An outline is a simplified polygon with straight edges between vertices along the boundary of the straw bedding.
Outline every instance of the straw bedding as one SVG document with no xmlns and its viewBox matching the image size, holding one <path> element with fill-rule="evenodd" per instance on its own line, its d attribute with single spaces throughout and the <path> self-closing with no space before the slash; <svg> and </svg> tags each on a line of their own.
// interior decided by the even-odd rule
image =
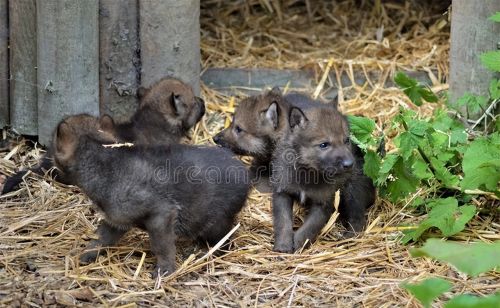
<svg viewBox="0 0 500 308">
<path fill-rule="evenodd" d="M 427 193 L 422 190 L 395 205 L 380 198 L 369 213 L 369 225 L 365 234 L 357 238 L 341 241 L 339 224 L 332 224 L 310 249 L 291 255 L 272 253 L 272 224 L 269 195 L 253 190 L 230 239 L 231 249 L 224 254 L 186 243 L 179 243 L 178 272 L 157 282 L 148 276 L 154 262 L 145 233 L 137 230 L 131 232 L 97 262 L 86 266 L 79 265 L 78 256 L 93 233 L 99 219 L 89 206 L 91 202 L 75 187 L 65 186 L 44 178 L 28 175 L 20 190 L 0 198 L 0 306 L 44 306 L 52 304 L 64 305 L 129 307 L 151 305 L 186 306 L 311 306 L 366 307 L 418 306 L 417 301 L 398 286 L 402 281 L 415 281 L 429 276 L 444 277 L 454 282 L 454 289 L 443 296 L 442 301 L 458 293 L 490 294 L 500 288 L 500 273 L 491 272 L 474 279 L 462 276 L 445 264 L 426 259 L 409 257 L 408 247 L 399 243 L 402 225 L 415 225 L 421 218 L 408 207 L 410 199 Z M 447 89 L 449 24 L 446 5 L 423 1 L 286 1 L 207 1 L 202 1 L 202 53 L 205 67 L 315 68 L 318 88 L 302 89 L 310 93 L 326 91 L 333 84 L 331 79 L 320 80 L 327 69 L 339 75 L 378 71 L 380 78 L 339 90 L 340 107 L 347 113 L 362 114 L 376 119 L 380 129 L 401 106 L 411 108 L 408 100 L 396 89 L 383 87 L 384 82 L 398 69 L 428 71 L 433 82 L 433 89 L 439 92 Z M 207 117 L 194 129 L 191 143 L 210 144 L 210 137 L 220 130 L 232 110 L 229 97 L 205 87 L 203 93 L 208 106 Z M 7 132 L 13 142 L 0 154 L 1 174 L 10 175 L 17 169 L 34 165 L 44 151 L 29 146 L 30 142 Z M 492 241 L 500 239 L 498 216 L 479 215 L 454 239 L 462 241 Z M 492 200 L 476 199 L 477 205 L 488 206 Z M 424 106 L 419 111 L 428 114 L 432 107 Z"/>
</svg>

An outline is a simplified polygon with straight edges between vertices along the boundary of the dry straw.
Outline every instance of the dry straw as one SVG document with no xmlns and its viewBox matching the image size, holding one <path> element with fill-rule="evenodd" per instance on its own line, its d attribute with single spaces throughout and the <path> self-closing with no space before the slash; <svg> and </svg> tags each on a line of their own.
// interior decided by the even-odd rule
<svg viewBox="0 0 500 308">
<path fill-rule="evenodd" d="M 428 194 L 424 189 L 397 204 L 380 199 L 369 213 L 367 232 L 363 236 L 346 240 L 340 238 L 341 228 L 333 218 L 321 236 L 312 246 L 296 254 L 280 254 L 272 251 L 272 223 L 270 195 L 253 190 L 229 241 L 231 249 L 223 254 L 187 243 L 179 243 L 178 272 L 155 281 L 148 275 L 155 262 L 150 253 L 147 234 L 137 230 L 131 232 L 96 263 L 84 266 L 78 264 L 78 256 L 98 224 L 98 217 L 90 210 L 90 201 L 75 187 L 61 185 L 50 180 L 28 174 L 20 190 L 0 198 L 0 306 L 18 306 L 22 304 L 37 307 L 53 304 L 66 305 L 128 307 L 155 305 L 180 306 L 258 306 L 417 307 L 417 302 L 398 285 L 404 281 L 414 281 L 427 277 L 445 277 L 454 282 L 454 290 L 442 296 L 441 301 L 459 293 L 491 294 L 500 288 L 500 274 L 493 272 L 471 279 L 459 274 L 447 265 L 427 259 L 411 259 L 407 247 L 398 242 L 403 230 L 414 227 L 421 219 L 407 206 L 411 198 Z M 448 89 L 445 81 L 448 74 L 449 26 L 445 7 L 433 1 L 317 1 L 275 0 L 225 1 L 203 0 L 202 5 L 202 50 L 204 67 L 243 67 L 312 68 L 317 72 L 316 89 L 305 89 L 311 94 L 317 89 L 319 97 L 334 84 L 324 71 L 331 70 L 338 78 L 345 73 L 354 82 L 356 73 L 368 77 L 366 82 L 338 89 L 340 106 L 346 113 L 361 114 L 375 118 L 381 131 L 400 107 L 413 108 L 399 90 L 382 86 L 398 69 L 426 71 L 434 82 L 431 86 L 436 92 Z M 230 96 L 202 87 L 208 110 L 207 117 L 194 129 L 191 141 L 197 144 L 210 144 L 212 136 L 226 125 L 233 109 Z M 496 216 L 477 215 L 465 230 L 452 239 L 461 241 L 494 241 L 500 239 L 500 225 Z M 1 174 L 10 175 L 18 168 L 32 166 L 43 152 L 27 147 L 25 140 L 19 140 L 10 151 L 0 153 Z M 472 201 L 484 208 L 495 201 L 481 197 Z M 418 111 L 428 114 L 433 108 L 425 106 Z M 303 216 L 296 215 L 298 224 Z M 375 71 L 378 78 L 370 77 Z"/>
</svg>

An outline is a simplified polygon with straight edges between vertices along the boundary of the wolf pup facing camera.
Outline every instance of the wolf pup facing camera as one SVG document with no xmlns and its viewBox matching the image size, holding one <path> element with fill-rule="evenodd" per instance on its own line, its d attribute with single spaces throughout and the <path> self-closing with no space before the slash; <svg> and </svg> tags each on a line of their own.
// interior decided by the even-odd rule
<svg viewBox="0 0 500 308">
<path fill-rule="evenodd" d="M 323 103 L 302 94 L 293 93 L 282 96 L 281 92 L 277 87 L 260 95 L 250 97 L 243 100 L 236 108 L 233 120 L 230 126 L 215 136 L 214 141 L 221 146 L 229 148 L 238 154 L 249 155 L 255 157 L 252 166 L 253 170 L 262 170 L 267 171 L 276 149 L 277 145 L 290 128 L 289 123 L 289 117 L 290 109 L 294 106 L 306 110 L 318 108 L 322 110 L 331 110 L 326 113 L 335 113 L 341 121 L 345 121 L 344 117 L 337 112 L 337 102 Z M 349 238 L 362 230 L 364 226 L 364 213 L 375 201 L 376 191 L 371 179 L 363 174 L 364 159 L 361 150 L 355 145 L 351 143 L 350 148 L 355 160 L 350 177 L 341 189 L 340 212 L 340 221 L 349 229 L 343 235 Z M 342 126 L 338 126 L 339 131 L 331 131 L 332 136 L 344 134 Z M 267 172 L 260 172 L 257 176 L 267 176 Z M 265 145 L 256 147 L 253 145 Z"/>
<path fill-rule="evenodd" d="M 177 144 L 158 146 L 137 145 L 130 147 L 107 148 L 102 145 L 112 141 L 108 129 L 104 130 L 100 127 L 89 132 L 82 130 L 81 124 L 70 117 L 59 124 L 54 136 L 54 162 L 70 179 L 74 183 L 79 186 L 104 214 L 105 218 L 97 230 L 99 238 L 90 242 L 85 253 L 81 257 L 81 262 L 90 262 L 97 257 L 99 247 L 114 245 L 130 228 L 138 227 L 147 231 L 150 238 L 151 249 L 158 261 L 153 275 L 175 272 L 175 241 L 178 236 L 186 237 L 213 245 L 223 238 L 231 229 L 237 215 L 245 203 L 249 187 L 247 170 L 241 162 L 233 157 L 229 151 L 213 147 L 200 147 Z"/>
<path fill-rule="evenodd" d="M 139 88 L 140 105 L 130 121 L 123 123 L 119 123 L 113 126 L 114 134 L 120 142 L 131 142 L 135 144 L 155 144 L 176 143 L 201 119 L 205 112 L 204 100 L 195 96 L 191 87 L 177 79 L 168 77 L 162 79 L 147 89 Z M 7 178 L 4 184 L 0 183 L 0 189 L 3 194 L 13 191 L 29 171 L 41 175 L 53 167 L 51 147 L 41 159 L 38 165 L 30 169 L 20 171 L 12 176 Z M 55 169 L 51 175 L 58 181 L 66 184 L 70 184 L 61 173 Z"/>
<path fill-rule="evenodd" d="M 239 155 L 245 155 L 253 157 L 252 169 L 254 173 L 253 177 L 259 179 L 267 180 L 270 174 L 270 170 L 269 165 L 275 148 L 277 143 L 288 128 L 288 114 L 291 106 L 302 108 L 326 107 L 337 108 L 336 102 L 324 103 L 312 99 L 305 95 L 297 93 L 291 93 L 283 96 L 281 91 L 277 86 L 271 90 L 259 95 L 251 96 L 244 99 L 240 102 L 236 108 L 233 119 L 229 127 L 218 133 L 213 139 L 216 144 L 230 149 L 235 153 Z"/>
<path fill-rule="evenodd" d="M 365 208 L 373 203 L 375 196 L 375 191 L 371 181 L 359 182 L 362 169 L 356 167 L 356 159 L 353 153 L 349 137 L 349 127 L 346 118 L 334 108 L 326 107 L 304 108 L 291 107 L 289 115 L 289 130 L 284 134 L 273 155 L 271 183 L 273 187 L 273 212 L 275 239 L 274 250 L 281 252 L 292 252 L 303 247 L 305 243 L 314 241 L 320 231 L 329 219 L 333 212 L 333 200 L 335 192 L 339 190 L 344 192 L 341 198 L 344 205 L 340 210 L 347 222 L 348 226 L 357 232 L 362 230 L 365 224 Z M 307 212 L 303 225 L 294 232 L 293 227 L 293 213 L 292 209 L 294 200 L 305 207 Z"/>
</svg>

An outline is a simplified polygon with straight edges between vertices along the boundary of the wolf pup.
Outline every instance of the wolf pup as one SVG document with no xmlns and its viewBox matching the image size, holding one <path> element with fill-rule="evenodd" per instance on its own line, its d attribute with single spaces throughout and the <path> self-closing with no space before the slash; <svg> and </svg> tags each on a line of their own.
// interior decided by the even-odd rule
<svg viewBox="0 0 500 308">
<path fill-rule="evenodd" d="M 251 178 L 256 179 L 263 177 L 266 181 L 270 172 L 269 167 L 270 159 L 275 147 L 276 141 L 280 139 L 281 133 L 287 129 L 288 123 L 287 119 L 289 106 L 285 101 L 279 89 L 274 87 L 272 90 L 260 95 L 248 97 L 242 100 L 236 109 L 230 126 L 217 134 L 213 139 L 216 144 L 229 149 L 238 155 L 244 155 L 253 157 L 253 161 L 251 169 L 253 174 Z"/>
<path fill-rule="evenodd" d="M 69 118 L 59 123 L 54 138 L 54 163 L 75 183 L 80 187 L 105 215 L 105 219 L 97 230 L 98 240 L 91 241 L 86 249 L 92 249 L 81 256 L 81 262 L 90 262 L 98 256 L 98 247 L 114 245 L 131 227 L 138 227 L 148 231 L 152 252 L 157 256 L 157 263 L 154 274 L 172 273 L 175 269 L 175 241 L 177 236 L 183 236 L 213 245 L 223 238 L 232 227 L 236 216 L 245 204 L 249 187 L 247 170 L 241 162 L 233 157 L 229 151 L 212 147 L 200 147 L 177 144 L 158 146 L 137 145 L 132 147 L 106 148 L 102 145 L 111 141 L 106 130 L 99 128 L 90 133 L 83 133 L 79 123 Z"/>
<path fill-rule="evenodd" d="M 116 125 L 116 134 L 120 139 L 130 141 L 136 144 L 166 144 L 179 142 L 196 123 L 200 121 L 205 112 L 205 105 L 203 99 L 194 95 L 192 88 L 183 82 L 177 79 L 168 77 L 162 79 L 147 89 L 141 87 L 138 92 L 140 100 L 138 109 L 129 122 L 122 123 Z"/>
<path fill-rule="evenodd" d="M 114 134 L 120 142 L 131 142 L 135 144 L 161 144 L 178 142 L 187 132 L 191 128 L 201 119 L 205 112 L 204 100 L 195 96 L 190 86 L 175 78 L 163 78 L 148 89 L 139 88 L 140 103 L 138 109 L 129 122 L 113 125 Z M 0 183 L 0 188 L 3 194 L 10 192 L 21 182 L 23 177 L 30 171 L 37 174 L 42 175 L 53 167 L 53 157 L 50 147 L 47 152 L 41 159 L 38 165 L 27 170 L 20 171 L 5 180 L 4 184 Z M 72 184 L 67 182 L 59 171 L 55 170 L 51 173 L 56 180 L 65 184 Z M 108 120 L 113 121 L 109 116 Z"/>
<path fill-rule="evenodd" d="M 281 252 L 292 252 L 304 246 L 305 243 L 314 241 L 320 231 L 327 222 L 333 212 L 333 201 L 334 193 L 339 189 L 343 192 L 340 212 L 352 230 L 356 232 L 361 231 L 365 223 L 365 207 L 373 203 L 375 196 L 373 184 L 362 175 L 362 169 L 356 167 L 357 162 L 353 152 L 349 137 L 349 129 L 347 119 L 334 108 L 322 107 L 303 109 L 292 107 L 289 114 L 289 130 L 285 133 L 274 152 L 271 164 L 272 168 L 271 184 L 273 188 L 273 212 L 275 239 L 274 250 Z M 307 212 L 303 225 L 297 231 L 293 232 L 293 213 L 292 208 L 294 200 L 305 207 Z"/>
<path fill-rule="evenodd" d="M 337 102 L 323 103 L 302 94 L 293 93 L 283 96 L 278 88 L 273 88 L 272 90 L 260 95 L 244 99 L 237 107 L 231 125 L 214 137 L 214 141 L 221 146 L 226 147 L 238 154 L 251 156 L 255 157 L 252 166 L 252 179 L 261 178 L 267 181 L 269 166 L 273 154 L 279 141 L 290 128 L 288 120 L 290 109 L 294 106 L 304 110 L 318 108 L 322 110 L 331 109 L 337 113 Z M 350 144 L 351 151 L 354 155 L 355 161 L 350 179 L 341 190 L 340 211 L 340 220 L 348 229 L 344 236 L 349 237 L 362 230 L 364 223 L 364 219 L 353 219 L 357 210 L 368 208 L 375 202 L 376 191 L 371 179 L 362 173 L 364 161 L 362 152 L 356 145 Z M 343 132 L 332 132 L 332 137 Z M 344 116 L 339 117 L 344 120 Z"/>
<path fill-rule="evenodd" d="M 252 169 L 257 177 L 269 177 L 269 164 L 277 142 L 288 128 L 288 114 L 291 106 L 302 108 L 325 107 L 337 108 L 337 102 L 322 103 L 307 96 L 299 93 L 291 93 L 284 96 L 277 86 L 271 90 L 259 95 L 248 97 L 242 100 L 236 108 L 231 125 L 213 137 L 214 142 L 219 145 L 230 149 L 236 154 L 250 156 L 254 158 L 252 165 Z"/>
</svg>

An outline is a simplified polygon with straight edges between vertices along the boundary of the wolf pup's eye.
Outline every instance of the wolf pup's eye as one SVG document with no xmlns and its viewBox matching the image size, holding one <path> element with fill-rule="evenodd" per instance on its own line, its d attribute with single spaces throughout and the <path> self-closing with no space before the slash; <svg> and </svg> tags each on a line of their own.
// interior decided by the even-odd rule
<svg viewBox="0 0 500 308">
<path fill-rule="evenodd" d="M 243 131 L 240 126 L 236 125 L 235 128 L 235 132 L 238 134 L 242 132 Z"/>
<path fill-rule="evenodd" d="M 346 137 L 344 141 L 344 142 L 346 145 L 350 144 L 351 141 L 349 137 Z"/>
<path fill-rule="evenodd" d="M 319 143 L 319 148 L 322 149 L 328 149 L 326 148 L 330 147 L 331 144 L 328 142 L 324 142 L 320 144 Z"/>
</svg>

